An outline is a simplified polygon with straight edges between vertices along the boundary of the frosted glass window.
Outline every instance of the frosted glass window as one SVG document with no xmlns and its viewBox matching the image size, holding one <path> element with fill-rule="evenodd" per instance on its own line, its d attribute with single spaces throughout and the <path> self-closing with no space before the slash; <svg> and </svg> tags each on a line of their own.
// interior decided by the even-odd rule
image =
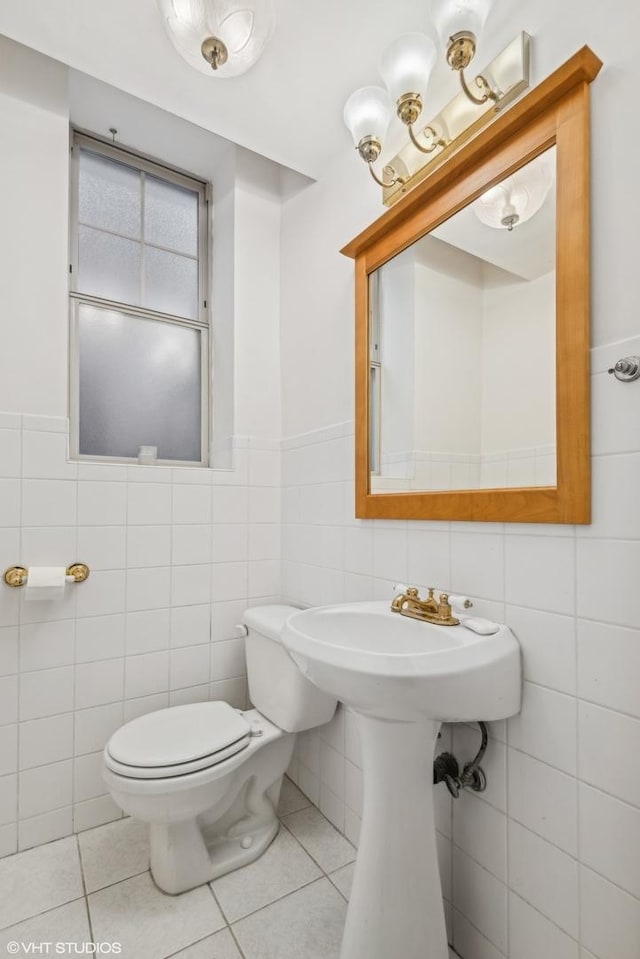
<svg viewBox="0 0 640 959">
<path fill-rule="evenodd" d="M 78 230 L 79 251 L 78 256 L 78 291 L 110 300 L 133 305 L 140 305 L 140 243 L 85 226 L 80 226 Z"/>
<path fill-rule="evenodd" d="M 196 260 L 152 247 L 145 247 L 145 306 L 154 310 L 179 316 L 195 319 L 198 311 L 198 268 Z"/>
<path fill-rule="evenodd" d="M 201 368 L 202 330 L 83 304 L 79 308 L 78 331 L 79 353 L 79 454 L 137 459 L 140 446 L 156 446 L 158 459 L 201 462 Z"/>
<path fill-rule="evenodd" d="M 141 447 L 156 447 L 159 462 L 207 463 L 209 390 L 207 289 L 208 267 L 207 203 L 205 183 L 113 144 L 102 143 L 87 135 L 75 133 L 72 159 L 73 187 L 70 275 L 73 324 L 71 357 L 72 419 L 71 448 L 73 456 L 138 460 Z"/>
<path fill-rule="evenodd" d="M 85 150 L 81 150 L 79 162 L 79 221 L 84 224 L 137 239 L 141 237 L 141 171 Z"/>
<path fill-rule="evenodd" d="M 152 244 L 197 257 L 198 247 L 198 194 L 176 184 L 148 175 L 145 180 L 145 241 Z"/>
</svg>

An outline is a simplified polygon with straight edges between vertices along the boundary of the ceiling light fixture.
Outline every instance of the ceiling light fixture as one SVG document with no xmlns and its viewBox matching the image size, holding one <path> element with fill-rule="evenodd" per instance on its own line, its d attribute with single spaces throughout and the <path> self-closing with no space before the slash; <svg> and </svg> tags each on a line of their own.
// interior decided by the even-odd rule
<svg viewBox="0 0 640 959">
<path fill-rule="evenodd" d="M 473 209 L 480 222 L 495 229 L 504 229 L 511 232 L 516 225 L 521 225 L 530 219 L 542 208 L 553 183 L 553 175 L 547 157 L 543 154 L 481 195 L 473 204 Z"/>
<path fill-rule="evenodd" d="M 187 63 L 206 75 L 223 78 L 239 76 L 249 70 L 258 59 L 271 35 L 274 21 L 272 0 L 157 0 L 165 28 L 173 45 Z"/>
<path fill-rule="evenodd" d="M 470 83 L 464 74 L 475 55 L 479 37 L 494 0 L 431 0 L 430 8 L 433 24 L 440 38 L 448 64 L 460 75 L 461 93 L 423 128 L 416 126 L 425 106 L 427 86 L 437 57 L 437 47 L 428 35 L 416 33 L 401 36 L 390 44 L 380 58 L 379 70 L 386 87 L 363 87 L 352 95 L 345 106 L 344 119 L 360 156 L 367 162 L 372 178 L 385 189 L 385 203 L 389 195 L 397 199 L 415 175 L 437 156 L 450 151 L 455 141 L 484 125 L 498 109 L 515 98 L 528 84 L 528 37 L 523 34 L 495 59 L 485 72 Z M 372 166 L 381 153 L 394 106 L 398 117 L 407 129 L 409 140 L 407 157 L 404 150 L 385 167 L 382 180 Z"/>
</svg>

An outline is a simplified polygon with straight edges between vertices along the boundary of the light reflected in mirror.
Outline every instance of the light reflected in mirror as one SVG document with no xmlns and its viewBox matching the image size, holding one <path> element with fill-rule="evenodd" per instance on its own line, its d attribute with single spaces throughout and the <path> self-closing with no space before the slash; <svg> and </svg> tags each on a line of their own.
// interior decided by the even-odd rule
<svg viewBox="0 0 640 959">
<path fill-rule="evenodd" d="M 369 280 L 370 328 L 370 463 L 372 492 L 386 492 L 556 486 L 556 460 L 555 163 L 555 146 L 519 169 L 370 275 Z"/>
</svg>

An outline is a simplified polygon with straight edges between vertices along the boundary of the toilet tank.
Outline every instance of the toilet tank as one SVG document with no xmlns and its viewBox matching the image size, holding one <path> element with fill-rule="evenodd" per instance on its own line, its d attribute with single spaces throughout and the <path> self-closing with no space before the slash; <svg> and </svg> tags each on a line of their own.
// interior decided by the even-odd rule
<svg viewBox="0 0 640 959">
<path fill-rule="evenodd" d="M 285 605 L 268 605 L 249 609 L 245 613 L 243 619 L 248 631 L 246 639 L 246 655 L 249 692 L 252 703 L 266 718 L 287 732 L 298 732 L 325 724 L 333 717 L 338 701 L 318 689 L 304 677 L 281 643 L 280 635 L 287 618 L 297 611 L 294 607 Z"/>
</svg>

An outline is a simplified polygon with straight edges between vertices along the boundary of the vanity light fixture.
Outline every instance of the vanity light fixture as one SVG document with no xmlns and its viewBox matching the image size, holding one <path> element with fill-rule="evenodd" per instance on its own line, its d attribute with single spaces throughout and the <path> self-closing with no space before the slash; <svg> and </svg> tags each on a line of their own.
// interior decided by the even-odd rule
<svg viewBox="0 0 640 959">
<path fill-rule="evenodd" d="M 473 210 L 480 221 L 486 225 L 495 229 L 505 229 L 511 232 L 516 225 L 521 225 L 534 216 L 542 207 L 552 186 L 553 176 L 547 158 L 543 154 L 481 195 L 473 204 Z"/>
<path fill-rule="evenodd" d="M 437 117 L 421 128 L 418 124 L 425 104 L 427 87 L 437 56 L 437 49 L 432 39 L 425 34 L 413 33 L 400 36 L 389 45 L 380 58 L 379 72 L 387 88 L 365 86 L 352 94 L 345 106 L 344 119 L 360 156 L 368 165 L 373 179 L 385 189 L 385 202 L 391 202 L 407 189 L 406 185 L 434 159 L 450 152 L 454 145 L 459 145 L 496 113 L 499 108 L 514 99 L 528 84 L 528 38 L 524 34 L 503 51 L 483 73 L 469 83 L 464 73 L 474 58 L 479 37 L 494 0 L 431 0 L 430 13 L 449 65 L 460 77 L 461 93 L 441 110 Z M 384 169 L 382 178 L 373 170 L 373 164 L 380 156 L 394 107 L 398 117 L 408 130 L 409 143 Z"/>
<path fill-rule="evenodd" d="M 274 21 L 272 0 L 157 0 L 165 28 L 173 45 L 187 63 L 206 75 L 223 78 L 239 76 L 247 71 L 258 59 L 271 35 Z"/>
<path fill-rule="evenodd" d="M 450 67 L 459 74 L 462 89 L 466 97 L 474 104 L 481 105 L 490 100 L 498 102 L 501 94 L 494 89 L 484 76 L 477 76 L 474 82 L 479 91 L 476 95 L 469 87 L 464 72 L 475 56 L 477 42 L 494 0 L 431 0 L 430 9 L 432 18 L 442 44 L 446 51 L 446 58 Z"/>
</svg>

